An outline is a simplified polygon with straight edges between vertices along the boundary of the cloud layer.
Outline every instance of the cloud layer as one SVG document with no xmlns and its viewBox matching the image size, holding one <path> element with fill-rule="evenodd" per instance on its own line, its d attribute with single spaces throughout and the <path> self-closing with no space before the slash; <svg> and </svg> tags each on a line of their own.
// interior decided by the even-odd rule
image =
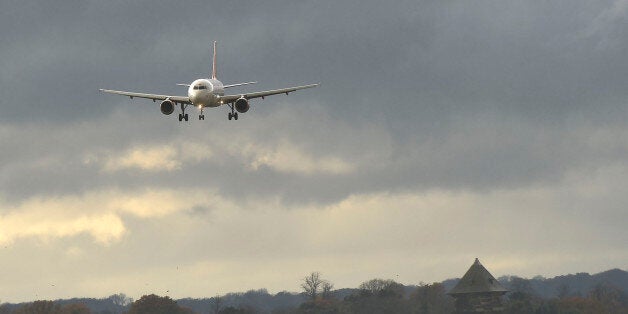
<svg viewBox="0 0 628 314">
<path fill-rule="evenodd" d="M 373 277 L 388 277 L 411 285 L 462 275 L 476 256 L 496 275 L 549 276 L 579 271 L 595 272 L 615 267 L 626 268 L 628 235 L 624 228 L 628 164 L 627 91 L 626 1 L 466 2 L 403 1 L 383 6 L 374 0 L 331 4 L 276 1 L 263 4 L 150 3 L 120 4 L 87 1 L 79 5 L 7 3 L 0 12 L 0 93 L 0 252 L 3 302 L 108 295 L 122 291 L 136 297 L 149 293 L 199 297 L 254 288 L 296 291 L 301 276 L 317 269 L 337 287 L 353 287 Z M 179 123 L 174 116 L 163 116 L 153 102 L 99 94 L 98 87 L 176 94 L 186 92 L 177 85 L 209 74 L 210 42 L 219 40 L 219 76 L 225 83 L 258 80 L 255 90 L 322 81 L 318 88 L 252 102 L 252 109 L 237 121 L 227 121 L 225 108 L 205 111 L 207 121 L 196 121 L 193 108 L 189 123 Z"/>
</svg>

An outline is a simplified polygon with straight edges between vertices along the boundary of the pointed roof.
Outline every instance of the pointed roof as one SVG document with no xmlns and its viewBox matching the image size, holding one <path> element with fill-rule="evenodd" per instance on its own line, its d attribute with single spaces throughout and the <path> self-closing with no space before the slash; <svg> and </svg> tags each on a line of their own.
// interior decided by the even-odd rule
<svg viewBox="0 0 628 314">
<path fill-rule="evenodd" d="M 448 294 L 452 295 L 472 293 L 493 292 L 499 292 L 504 293 L 508 292 L 486 269 L 476 258 L 474 263 L 465 274 L 458 283 Z"/>
</svg>

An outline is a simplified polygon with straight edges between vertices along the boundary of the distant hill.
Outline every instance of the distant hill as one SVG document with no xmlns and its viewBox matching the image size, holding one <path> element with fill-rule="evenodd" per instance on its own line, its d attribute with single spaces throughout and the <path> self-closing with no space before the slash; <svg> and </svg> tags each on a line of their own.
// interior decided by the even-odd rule
<svg viewBox="0 0 628 314">
<path fill-rule="evenodd" d="M 100 299 L 90 298 L 77 298 L 61 300 L 55 300 L 54 302 L 61 305 L 74 304 L 83 304 L 87 306 L 93 313 L 98 314 L 118 314 L 126 312 L 128 310 L 128 306 L 124 306 L 119 304 L 113 299 L 111 297 L 107 298 Z M 27 303 L 11 304 L 5 303 L 0 306 L 0 313 L 4 314 L 7 313 L 11 313 L 16 310 L 29 303 L 28 301 Z"/>
<path fill-rule="evenodd" d="M 217 301 L 220 307 L 249 308 L 254 308 L 263 312 L 269 312 L 275 310 L 288 309 L 297 307 L 307 299 L 302 294 L 286 292 L 280 292 L 274 295 L 268 293 L 266 289 L 253 290 L 243 293 L 229 293 L 223 296 L 217 297 L 198 299 L 185 298 L 176 301 L 181 306 L 189 308 L 198 313 L 211 313 L 211 309 L 215 308 Z"/>
<path fill-rule="evenodd" d="M 507 288 L 512 291 L 524 289 L 528 292 L 544 299 L 552 299 L 558 297 L 561 292 L 565 296 L 585 296 L 594 288 L 599 285 L 610 285 L 628 294 L 628 272 L 618 269 L 614 269 L 592 275 L 585 273 L 570 274 L 551 278 L 545 278 L 538 276 L 531 279 L 525 279 L 514 276 L 503 276 L 497 279 Z M 271 295 L 265 288 L 241 293 L 229 293 L 223 296 L 199 299 L 186 298 L 177 300 L 179 305 L 190 309 L 197 313 L 212 313 L 217 301 L 221 308 L 231 307 L 238 308 L 248 308 L 255 309 L 263 313 L 285 309 L 294 309 L 306 301 L 306 297 L 301 293 L 281 292 Z M 66 300 L 55 300 L 62 305 L 77 303 L 85 304 L 94 314 L 107 314 L 122 313 L 128 310 L 128 300 L 121 302 L 120 298 L 116 299 L 115 295 L 108 298 L 100 299 L 79 298 Z M 350 295 L 355 294 L 360 290 L 351 288 L 333 290 L 333 295 L 336 299 L 341 300 Z M 0 313 L 9 313 L 28 303 L 18 304 L 1 304 Z M 446 291 L 450 290 L 458 283 L 459 279 L 449 279 L 442 282 Z M 409 295 L 417 286 L 410 285 L 405 287 L 405 294 Z"/>
<path fill-rule="evenodd" d="M 556 298 L 561 292 L 566 296 L 586 296 L 588 292 L 598 285 L 604 284 L 613 286 L 625 292 L 628 292 L 628 272 L 618 269 L 614 269 L 592 275 L 585 273 L 581 273 L 558 276 L 553 278 L 545 278 L 538 276 L 528 280 L 531 290 L 530 292 L 545 299 Z M 512 291 L 517 289 L 513 285 L 513 279 L 519 277 L 509 276 L 503 276 L 498 279 L 506 288 Z"/>
<path fill-rule="evenodd" d="M 581 273 L 558 276 L 551 278 L 546 278 L 539 276 L 529 279 L 524 279 L 531 291 L 529 292 L 542 298 L 549 299 L 558 297 L 561 292 L 568 296 L 584 296 L 596 286 L 602 284 L 610 285 L 628 293 L 628 272 L 618 269 L 613 269 L 592 275 L 585 273 Z M 515 280 L 523 278 L 515 276 L 503 276 L 498 278 L 498 281 L 511 291 L 519 289 L 513 286 Z M 459 279 L 449 279 L 442 282 L 448 292 L 450 290 L 458 283 Z"/>
<path fill-rule="evenodd" d="M 528 284 L 533 294 L 545 299 L 557 298 L 560 287 L 567 287 L 568 296 L 586 296 L 591 289 L 600 284 L 609 284 L 623 291 L 628 293 L 628 272 L 618 269 L 613 269 L 597 274 L 579 273 L 549 278 L 537 277 L 530 279 L 524 279 L 514 276 L 503 276 L 498 279 L 507 289 L 514 291 L 513 283 L 515 279 L 521 279 Z M 230 293 L 221 298 L 222 305 L 238 308 L 252 307 L 268 312 L 275 310 L 297 307 L 307 299 L 302 294 L 283 292 L 273 295 L 268 294 L 266 290 L 262 289 L 241 293 Z M 210 313 L 208 310 L 215 299 L 183 299 L 176 301 L 181 305 L 189 308 L 199 313 Z M 334 298 L 343 299 L 347 296 L 356 293 L 360 289 L 348 288 L 333 291 Z M 445 280 L 442 283 L 446 291 L 450 290 L 458 283 L 459 278 Z M 406 296 L 410 294 L 417 286 L 411 285 L 405 287 Z"/>
</svg>

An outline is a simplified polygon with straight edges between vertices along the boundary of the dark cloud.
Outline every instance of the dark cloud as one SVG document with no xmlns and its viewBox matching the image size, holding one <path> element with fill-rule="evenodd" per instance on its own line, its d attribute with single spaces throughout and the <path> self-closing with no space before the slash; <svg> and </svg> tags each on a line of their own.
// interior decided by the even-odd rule
<svg viewBox="0 0 628 314">
<path fill-rule="evenodd" d="M 69 243 L 54 242 L 44 256 L 97 256 L 106 272 L 133 282 L 127 275 L 151 260 L 159 242 L 166 244 L 154 266 L 167 268 L 182 261 L 188 265 L 217 257 L 206 237 L 228 235 L 219 251 L 238 246 L 222 263 L 240 263 L 251 256 L 300 255 L 299 241 L 308 241 L 321 255 L 337 257 L 353 245 L 341 241 L 327 252 L 328 242 L 316 242 L 307 226 L 295 222 L 318 209 L 331 213 L 349 203 L 369 207 L 371 203 L 401 207 L 405 214 L 426 214 L 416 221 L 435 220 L 434 226 L 453 231 L 433 243 L 432 253 L 472 234 L 460 218 L 484 214 L 502 227 L 480 235 L 502 238 L 511 230 L 517 246 L 508 252 L 530 256 L 539 245 L 547 253 L 561 246 L 575 225 L 591 238 L 587 244 L 614 251 L 624 243 L 622 175 L 628 169 L 627 110 L 628 53 L 626 1 L 498 2 L 399 1 L 383 5 L 376 1 L 306 2 L 283 1 L 211 3 L 204 1 L 169 2 L 121 1 L 6 2 L 0 11 L 0 206 L 0 216 L 31 211 L 24 206 L 39 201 L 61 215 L 58 206 L 69 198 L 93 206 L 103 192 L 125 198 L 150 192 L 179 194 L 182 202 L 172 211 L 185 214 L 148 219 L 131 210 L 106 208 L 123 221 L 125 233 L 104 253 L 92 242 L 100 233 L 71 229 Z M 218 74 L 226 84 L 257 79 L 258 84 L 237 90 L 267 89 L 321 81 L 320 88 L 254 101 L 252 110 L 236 122 L 226 120 L 227 109 L 206 110 L 207 121 L 192 121 L 180 124 L 174 116 L 163 116 L 155 103 L 98 93 L 98 87 L 184 95 L 185 89 L 174 85 L 209 75 L 211 43 L 218 40 Z M 537 229 L 532 241 L 525 228 L 512 222 L 523 220 L 532 225 L 539 216 L 547 229 L 564 212 L 569 218 L 559 225 L 560 237 L 542 244 L 551 231 Z M 254 216 L 241 225 L 233 221 L 221 228 L 233 206 Z M 37 244 L 24 235 L 17 257 L 31 258 Z M 250 247 L 237 241 L 260 231 L 272 233 Z M 414 195 L 432 200 L 435 193 L 435 209 L 414 199 L 405 203 L 395 199 Z M 334 218 L 344 222 L 381 213 L 371 208 L 368 212 Z M 522 214 L 527 196 L 543 211 Z M 298 235 L 283 247 L 267 244 L 285 238 L 282 232 Z M 347 234 L 360 238 L 366 231 L 347 222 Z M 484 253 L 504 249 L 501 243 L 491 242 L 479 249 Z M 578 260 L 578 244 L 560 251 Z M 121 270 L 100 254 L 110 253 L 120 259 Z M 439 199 L 451 200 L 439 221 Z M 265 228 L 289 214 L 280 229 Z M 347 235 L 342 228 L 332 229 L 337 239 Z M 409 226 L 398 234 L 417 236 Z M 364 241 L 351 253 L 372 246 Z M 383 245 L 397 239 L 380 235 Z M 100 213 L 106 209 L 90 208 L 86 213 Z M 592 258 L 586 266 L 602 265 Z M 479 210 L 491 207 L 490 215 Z M 256 218 L 268 225 L 255 225 Z M 267 209 L 277 207 L 282 215 Z"/>
<path fill-rule="evenodd" d="M 99 3 L 19 5 L 13 2 L 3 14 L 3 29 L 12 29 L 3 40 L 3 107 L 12 108 L 2 119 L 72 120 L 76 118 L 107 113 L 120 102 L 96 92 L 101 87 L 184 93 L 175 83 L 186 82 L 209 73 L 210 41 L 219 40 L 220 75 L 226 81 L 257 79 L 264 88 L 318 81 L 323 82 L 324 91 L 310 96 L 347 119 L 384 114 L 400 132 L 439 120 L 444 120 L 455 111 L 469 112 L 486 111 L 552 121 L 579 110 L 589 113 L 593 104 L 612 109 L 626 94 L 623 84 L 627 72 L 623 60 L 627 46 L 620 23 L 615 19 L 598 17 L 613 9 L 612 3 L 570 2 L 569 8 L 553 3 L 447 3 L 406 1 L 383 7 L 378 3 L 282 3 L 253 5 L 249 3 L 207 4 L 202 2 L 152 4 L 137 2 L 130 4 Z"/>
</svg>

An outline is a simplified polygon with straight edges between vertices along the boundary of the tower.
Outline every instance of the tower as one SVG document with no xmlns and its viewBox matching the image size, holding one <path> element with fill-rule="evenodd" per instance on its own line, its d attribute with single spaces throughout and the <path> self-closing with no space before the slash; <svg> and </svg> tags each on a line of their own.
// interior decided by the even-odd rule
<svg viewBox="0 0 628 314">
<path fill-rule="evenodd" d="M 459 282 L 448 294 L 455 298 L 456 313 L 503 313 L 504 309 L 501 300 L 501 296 L 508 292 L 486 269 L 476 258 L 474 263 L 464 275 Z"/>
</svg>

